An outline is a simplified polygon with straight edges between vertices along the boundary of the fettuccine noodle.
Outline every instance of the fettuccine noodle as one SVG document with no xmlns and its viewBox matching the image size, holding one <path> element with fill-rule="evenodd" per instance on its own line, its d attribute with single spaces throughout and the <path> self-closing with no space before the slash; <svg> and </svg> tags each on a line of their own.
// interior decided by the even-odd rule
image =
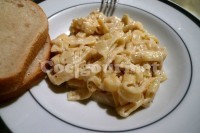
<svg viewBox="0 0 200 133">
<path fill-rule="evenodd" d="M 90 13 L 88 17 L 82 18 L 74 19 L 70 27 L 70 35 L 62 34 L 52 41 L 52 45 L 51 52 L 55 55 L 51 59 L 53 62 L 53 69 L 47 73 L 50 80 L 53 84 L 58 85 L 65 83 L 73 89 L 67 94 L 68 100 L 81 100 L 91 98 L 91 97 L 97 101 L 114 107 L 119 115 L 125 118 L 140 107 L 148 107 L 153 100 L 161 82 L 167 79 L 163 69 L 163 62 L 167 55 L 166 49 L 159 45 L 159 41 L 155 36 L 148 33 L 143 27 L 141 23 L 133 20 L 127 15 L 125 15 L 120 19 L 114 16 L 108 17 L 97 11 L 95 11 Z"/>
</svg>

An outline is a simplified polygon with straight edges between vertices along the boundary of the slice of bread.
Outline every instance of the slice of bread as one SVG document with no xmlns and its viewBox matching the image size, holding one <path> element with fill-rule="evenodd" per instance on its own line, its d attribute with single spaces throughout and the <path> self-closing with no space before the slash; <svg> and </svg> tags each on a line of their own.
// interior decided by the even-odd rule
<svg viewBox="0 0 200 133">
<path fill-rule="evenodd" d="M 23 84 L 22 82 L 24 78 L 26 72 L 30 64 L 38 53 L 44 44 L 47 38 L 48 34 L 48 21 L 46 16 L 42 9 L 36 4 L 30 0 L 0 0 L 0 96 L 8 94 L 16 90 Z"/>
<path fill-rule="evenodd" d="M 0 95 L 0 102 L 5 101 L 7 101 L 11 99 L 19 97 L 21 95 L 34 85 L 36 85 L 43 77 L 44 79 L 45 74 L 42 70 L 41 67 L 41 63 L 45 61 L 49 60 L 50 54 L 51 45 L 50 44 L 50 38 L 48 37 L 45 44 L 41 50 L 39 52 L 35 59 L 33 60 L 25 74 L 24 78 L 21 85 L 15 90 L 9 93 L 2 95 Z"/>
</svg>

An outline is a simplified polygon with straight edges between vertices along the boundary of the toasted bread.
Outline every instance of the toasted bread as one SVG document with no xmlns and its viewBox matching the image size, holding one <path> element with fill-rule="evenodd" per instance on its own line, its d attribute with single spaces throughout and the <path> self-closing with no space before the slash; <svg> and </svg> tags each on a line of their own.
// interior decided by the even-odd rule
<svg viewBox="0 0 200 133">
<path fill-rule="evenodd" d="M 48 21 L 46 16 L 42 9 L 38 5 L 33 2 L 29 0 L 1 0 L 0 3 L 0 43 L 0 96 L 8 94 L 17 90 L 23 83 L 25 74 L 30 64 L 36 56 L 45 43 L 48 35 Z"/>
<path fill-rule="evenodd" d="M 7 101 L 11 99 L 19 97 L 21 95 L 29 89 L 34 85 L 36 85 L 43 77 L 44 79 L 45 74 L 42 70 L 41 67 L 41 63 L 48 60 L 50 56 L 50 52 L 49 52 L 51 47 L 50 42 L 50 38 L 48 37 L 44 46 L 43 47 L 39 52 L 35 59 L 33 60 L 25 74 L 24 78 L 21 85 L 14 91 L 11 92 L 0 96 L 0 102 L 5 101 Z"/>
</svg>

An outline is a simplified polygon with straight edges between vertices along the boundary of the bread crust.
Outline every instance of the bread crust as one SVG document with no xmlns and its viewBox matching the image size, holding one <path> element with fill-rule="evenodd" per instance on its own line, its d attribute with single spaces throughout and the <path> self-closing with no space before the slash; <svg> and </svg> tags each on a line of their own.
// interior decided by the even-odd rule
<svg viewBox="0 0 200 133">
<path fill-rule="evenodd" d="M 50 37 L 48 37 L 45 44 L 44 45 L 42 49 L 41 49 L 36 57 L 40 61 L 36 62 L 32 62 L 29 67 L 31 67 L 31 65 L 37 66 L 38 67 L 34 67 L 34 69 L 30 71 L 26 71 L 25 78 L 23 80 L 21 85 L 17 87 L 17 89 L 13 91 L 6 94 L 0 96 L 0 103 L 12 100 L 13 99 L 17 98 L 23 94 L 29 89 L 40 82 L 45 76 L 46 75 L 41 69 L 41 64 L 39 64 L 43 61 L 45 61 L 49 60 L 50 56 L 50 52 L 51 46 L 50 41 Z M 38 55 L 40 54 L 43 56 L 39 58 L 40 55 Z M 38 64 L 33 64 L 33 63 L 37 63 Z"/>
<path fill-rule="evenodd" d="M 10 93 L 13 91 L 19 90 L 18 89 L 18 87 L 22 84 L 23 80 L 23 79 L 28 68 L 30 64 L 36 56 L 37 54 L 44 44 L 47 38 L 48 34 L 48 23 L 47 18 L 45 14 L 41 8 L 36 4 L 33 2 L 29 0 L 18 0 L 19 4 L 18 2 L 17 5 L 20 6 L 19 3 L 26 3 L 22 5 L 25 6 L 25 4 L 29 4 L 33 7 L 37 9 L 37 11 L 42 19 L 45 20 L 43 25 L 35 39 L 34 37 L 31 43 L 33 43 L 32 44 L 31 48 L 27 55 L 20 65 L 19 67 L 20 69 L 16 71 L 17 72 L 12 75 L 7 76 L 9 77 L 0 77 L 0 97 L 2 97 L 2 96 Z M 16 2 L 15 0 L 5 0 L 5 2 L 17 3 Z"/>
</svg>

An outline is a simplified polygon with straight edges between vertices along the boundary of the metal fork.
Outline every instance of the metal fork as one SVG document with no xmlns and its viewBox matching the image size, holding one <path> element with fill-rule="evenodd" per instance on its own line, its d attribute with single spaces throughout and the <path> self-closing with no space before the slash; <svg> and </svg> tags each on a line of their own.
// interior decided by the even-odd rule
<svg viewBox="0 0 200 133">
<path fill-rule="evenodd" d="M 102 12 L 107 16 L 112 16 L 115 10 L 116 6 L 118 2 L 118 0 L 101 0 L 100 12 Z"/>
</svg>

